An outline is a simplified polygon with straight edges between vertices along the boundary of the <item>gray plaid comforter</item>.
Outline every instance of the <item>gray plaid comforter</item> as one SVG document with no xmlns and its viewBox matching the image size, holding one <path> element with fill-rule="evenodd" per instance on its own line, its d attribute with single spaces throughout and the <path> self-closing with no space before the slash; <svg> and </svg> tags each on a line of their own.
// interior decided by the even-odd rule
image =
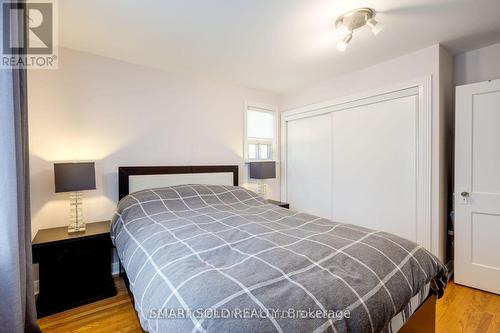
<svg viewBox="0 0 500 333">
<path fill-rule="evenodd" d="M 432 281 L 434 292 L 441 293 L 446 285 L 446 269 L 432 254 L 416 244 L 391 234 L 331 221 L 269 204 L 252 192 L 240 187 L 224 186 L 183 185 L 137 192 L 127 196 L 120 201 L 112 223 L 112 238 L 129 279 L 137 310 L 144 330 L 155 332 L 380 332 L 423 286 Z"/>
</svg>

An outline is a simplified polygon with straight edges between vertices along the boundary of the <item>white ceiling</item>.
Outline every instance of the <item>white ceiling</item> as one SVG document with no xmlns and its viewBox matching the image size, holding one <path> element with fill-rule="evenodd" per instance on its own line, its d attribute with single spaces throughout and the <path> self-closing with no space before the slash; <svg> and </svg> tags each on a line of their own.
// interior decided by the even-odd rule
<svg viewBox="0 0 500 333">
<path fill-rule="evenodd" d="M 162 69 L 231 82 L 281 93 L 299 89 L 310 84 L 414 51 L 440 42 L 454 53 L 500 42 L 500 0 L 206 0 L 60 0 L 60 42 L 62 46 Z M 367 27 L 357 32 L 345 53 L 336 50 L 332 24 L 337 16 L 351 9 L 365 6 L 377 9 L 377 20 L 387 27 L 377 36 L 373 36 Z"/>
</svg>

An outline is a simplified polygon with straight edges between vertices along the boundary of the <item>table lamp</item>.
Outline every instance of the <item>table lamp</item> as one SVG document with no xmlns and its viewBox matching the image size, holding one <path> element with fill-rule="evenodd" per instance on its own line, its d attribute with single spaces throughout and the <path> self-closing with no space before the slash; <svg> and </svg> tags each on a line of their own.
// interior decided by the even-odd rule
<svg viewBox="0 0 500 333">
<path fill-rule="evenodd" d="M 264 179 L 271 179 L 276 178 L 276 161 L 261 161 L 257 162 L 249 162 L 249 179 L 259 179 L 258 188 L 258 194 L 265 198 L 267 190 L 267 184 L 262 181 Z"/>
<path fill-rule="evenodd" d="M 72 233 L 85 231 L 85 223 L 83 217 L 83 204 L 82 200 L 83 196 L 81 191 L 96 189 L 95 172 L 95 162 L 79 162 L 77 163 L 55 163 L 54 166 L 55 188 L 55 193 L 66 192 L 70 192 L 70 222 L 68 228 L 68 233 Z"/>
</svg>

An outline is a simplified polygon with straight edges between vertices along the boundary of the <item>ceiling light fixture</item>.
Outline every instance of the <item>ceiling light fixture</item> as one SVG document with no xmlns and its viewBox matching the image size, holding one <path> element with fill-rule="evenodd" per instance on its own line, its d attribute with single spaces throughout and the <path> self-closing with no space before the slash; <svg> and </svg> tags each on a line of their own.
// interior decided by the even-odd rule
<svg viewBox="0 0 500 333">
<path fill-rule="evenodd" d="M 338 42 L 337 45 L 337 49 L 341 51 L 345 51 L 348 45 L 352 38 L 353 31 L 366 25 L 370 27 L 374 35 L 377 35 L 383 28 L 383 26 L 377 22 L 374 18 L 376 14 L 375 10 L 368 8 L 360 8 L 351 11 L 342 15 L 337 19 L 335 23 L 336 31 L 335 31 Z"/>
</svg>

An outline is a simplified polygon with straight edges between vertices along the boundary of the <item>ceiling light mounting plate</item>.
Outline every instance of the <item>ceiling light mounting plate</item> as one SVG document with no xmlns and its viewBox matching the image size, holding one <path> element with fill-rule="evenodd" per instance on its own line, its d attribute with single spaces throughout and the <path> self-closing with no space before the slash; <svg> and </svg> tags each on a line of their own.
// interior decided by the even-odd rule
<svg viewBox="0 0 500 333">
<path fill-rule="evenodd" d="M 351 31 L 364 26 L 368 20 L 374 18 L 376 14 L 375 10 L 368 8 L 359 8 L 354 10 L 353 10 L 343 14 L 336 20 L 335 25 L 337 28 L 342 25 L 346 26 Z"/>
</svg>

